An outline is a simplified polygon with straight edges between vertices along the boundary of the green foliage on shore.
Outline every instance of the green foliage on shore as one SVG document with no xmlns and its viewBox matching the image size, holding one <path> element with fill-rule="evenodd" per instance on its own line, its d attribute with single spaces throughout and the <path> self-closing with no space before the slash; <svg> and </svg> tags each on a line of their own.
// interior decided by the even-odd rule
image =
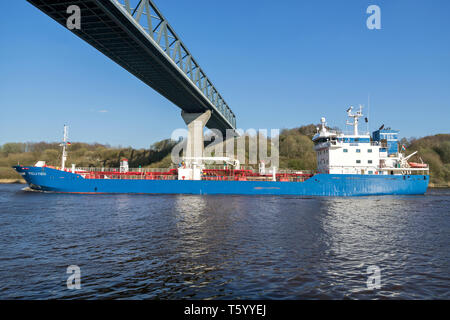
<svg viewBox="0 0 450 320">
<path fill-rule="evenodd" d="M 139 149 L 116 147 L 101 144 L 73 143 L 68 147 L 69 152 L 66 164 L 69 168 L 73 162 L 79 167 L 119 167 L 120 159 L 127 158 L 129 162 L 130 167 L 147 167 L 162 160 L 172 149 L 176 142 L 166 139 L 153 144 L 149 149 Z M 10 179 L 19 177 L 11 167 L 18 164 L 25 165 L 33 165 L 39 160 L 46 161 L 46 164 L 52 166 L 60 166 L 61 162 L 61 147 L 58 143 L 37 142 L 39 143 L 7 143 L 0 147 L 0 179 Z"/>
<path fill-rule="evenodd" d="M 289 129 L 282 130 L 280 134 L 280 168 L 299 170 L 316 170 L 316 155 L 314 149 L 314 145 L 311 139 L 316 132 L 316 125 L 310 125 L 308 126 L 303 126 L 299 128 Z"/>
<path fill-rule="evenodd" d="M 450 134 L 439 134 L 437 135 L 424 137 L 419 139 L 402 139 L 400 143 L 405 145 L 407 149 L 406 154 L 410 154 L 417 150 L 419 154 L 415 156 L 410 160 L 417 162 L 419 158 L 422 158 L 423 162 L 429 164 L 431 175 L 431 182 L 436 185 L 441 186 L 446 186 L 450 187 Z"/>
<path fill-rule="evenodd" d="M 118 167 L 121 158 L 127 158 L 131 168 L 144 167 L 151 167 L 166 168 L 171 166 L 171 151 L 177 142 L 166 139 L 153 144 L 149 149 L 139 149 L 116 147 L 100 144 L 74 143 L 69 146 L 69 155 L 67 165 L 74 163 L 79 167 Z M 410 154 L 415 151 L 419 151 L 419 155 L 415 156 L 410 160 L 418 162 L 420 157 L 431 166 L 431 182 L 436 185 L 450 186 L 450 134 L 440 134 L 417 139 L 403 139 L 400 143 L 405 145 L 407 149 L 406 154 Z M 0 147 L 0 179 L 15 179 L 19 177 L 10 167 L 19 163 L 23 165 L 32 165 L 39 160 L 44 160 L 48 165 L 59 166 L 61 161 L 61 146 L 57 143 L 37 142 L 39 143 L 7 143 Z M 297 128 L 282 130 L 279 137 L 280 149 L 280 168 L 300 170 L 314 170 L 316 166 L 316 157 L 311 139 L 316 132 L 316 125 L 311 124 Z M 246 157 L 248 160 L 248 140 L 246 140 Z M 270 145 L 268 151 L 270 155 Z"/>
</svg>

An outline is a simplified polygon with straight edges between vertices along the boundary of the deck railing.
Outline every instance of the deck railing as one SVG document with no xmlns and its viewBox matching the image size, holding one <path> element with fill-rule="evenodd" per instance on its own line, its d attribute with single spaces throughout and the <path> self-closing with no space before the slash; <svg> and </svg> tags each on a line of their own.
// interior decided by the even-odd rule
<svg viewBox="0 0 450 320">
<path fill-rule="evenodd" d="M 82 174 L 82 176 L 86 179 L 102 179 L 123 180 L 178 180 L 178 176 L 172 175 L 147 175 L 143 174 L 137 175 L 126 175 L 118 173 L 119 174 L 106 174 L 104 175 L 99 173 L 93 174 L 88 174 Z"/>
<path fill-rule="evenodd" d="M 120 173 L 120 168 L 111 168 L 101 167 L 103 168 L 97 167 L 77 167 L 76 166 L 75 171 L 92 172 L 116 172 Z M 143 173 L 150 172 L 148 173 L 155 172 L 167 172 L 174 168 L 130 168 L 129 167 L 128 172 L 136 172 Z M 71 168 L 65 168 L 70 171 L 71 171 Z"/>
</svg>

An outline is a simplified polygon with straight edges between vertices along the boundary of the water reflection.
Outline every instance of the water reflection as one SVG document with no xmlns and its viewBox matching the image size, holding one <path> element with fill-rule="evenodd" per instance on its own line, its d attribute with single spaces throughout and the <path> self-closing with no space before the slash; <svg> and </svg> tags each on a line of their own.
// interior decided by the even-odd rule
<svg viewBox="0 0 450 320">
<path fill-rule="evenodd" d="M 421 198 L 385 196 L 385 197 L 349 198 L 326 198 L 320 200 L 324 213 L 322 221 L 324 232 L 328 235 L 329 243 L 329 248 L 324 254 L 323 265 L 326 275 L 325 279 L 329 279 L 330 285 L 324 285 L 328 290 L 340 292 L 348 297 L 364 296 L 371 297 L 397 297 L 397 293 L 392 288 L 402 288 L 406 285 L 405 274 L 409 272 L 408 267 L 408 262 L 415 253 L 410 247 L 416 247 L 416 243 L 411 243 L 410 224 L 416 223 L 418 208 L 421 203 Z M 368 276 L 366 272 L 367 267 L 372 265 L 378 266 L 382 271 L 382 290 L 375 292 L 368 290 L 365 283 Z"/>
<path fill-rule="evenodd" d="M 114 197 L 110 200 L 114 201 L 116 207 L 118 211 L 122 212 L 126 212 L 131 208 L 135 198 L 133 195 L 123 194 L 117 194 L 119 195 L 114 195 Z"/>
</svg>

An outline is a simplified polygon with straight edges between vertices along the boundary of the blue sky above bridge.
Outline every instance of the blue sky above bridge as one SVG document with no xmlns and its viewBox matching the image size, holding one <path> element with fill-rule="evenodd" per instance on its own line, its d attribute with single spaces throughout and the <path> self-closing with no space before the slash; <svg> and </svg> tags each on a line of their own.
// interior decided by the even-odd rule
<svg viewBox="0 0 450 320">
<path fill-rule="evenodd" d="M 448 17 L 450 2 L 445 0 L 349 1 L 266 1 L 154 0 L 236 115 L 238 128 L 290 128 L 319 121 L 324 115 L 331 126 L 344 127 L 346 110 L 349 105 L 367 104 L 368 93 L 371 98 L 370 117 L 372 130 L 383 124 L 401 130 L 401 136 L 416 137 L 439 133 L 449 133 L 450 104 L 450 24 Z M 125 146 L 146 147 L 156 141 L 169 137 L 174 129 L 185 127 L 178 108 L 109 59 L 25 1 L 10 1 L 0 13 L 0 35 L 3 43 L 0 52 L 0 144 L 12 141 L 55 141 L 61 138 L 63 124 L 69 124 L 71 141 L 99 142 Z M 369 30 L 366 26 L 366 9 L 371 3 L 381 7 L 381 30 Z"/>
</svg>

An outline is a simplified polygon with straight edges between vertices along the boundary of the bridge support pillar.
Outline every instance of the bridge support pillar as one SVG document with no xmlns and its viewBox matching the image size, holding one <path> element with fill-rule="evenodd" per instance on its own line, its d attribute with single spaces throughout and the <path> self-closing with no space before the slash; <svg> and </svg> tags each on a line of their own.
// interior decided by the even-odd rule
<svg viewBox="0 0 450 320">
<path fill-rule="evenodd" d="M 204 128 L 211 116 L 211 111 L 209 110 L 203 113 L 189 113 L 182 111 L 181 115 L 188 127 L 188 132 L 186 153 L 184 156 L 187 158 L 199 158 L 203 157 L 204 151 L 204 136 L 203 134 Z M 197 165 L 201 165 L 201 160 L 197 160 Z M 192 160 L 188 160 L 187 163 L 192 163 Z"/>
</svg>

